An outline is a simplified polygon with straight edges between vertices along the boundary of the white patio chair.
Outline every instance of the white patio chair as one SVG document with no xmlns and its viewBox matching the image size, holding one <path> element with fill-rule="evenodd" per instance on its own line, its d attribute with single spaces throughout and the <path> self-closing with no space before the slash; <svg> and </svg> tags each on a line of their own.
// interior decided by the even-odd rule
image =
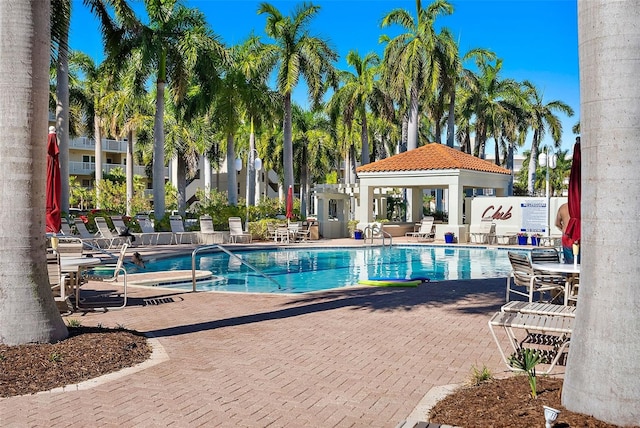
<svg viewBox="0 0 640 428">
<path fill-rule="evenodd" d="M 178 215 L 170 215 L 170 223 L 171 231 L 173 235 L 173 243 L 178 244 L 182 244 L 184 238 L 188 238 L 190 243 L 194 243 L 194 239 L 197 240 L 197 232 L 187 232 L 184 227 L 182 216 Z"/>
<path fill-rule="evenodd" d="M 229 217 L 228 219 L 230 235 L 230 242 L 237 243 L 239 239 L 246 241 L 250 244 L 252 241 L 252 237 L 251 233 L 244 232 L 243 230 L 242 221 L 240 217 Z"/>
<path fill-rule="evenodd" d="M 405 236 L 412 237 L 416 237 L 417 240 L 421 240 L 420 239 L 433 241 L 435 237 L 435 233 L 431 230 L 433 229 L 434 217 L 430 216 L 423 218 L 420 224 L 419 230 L 415 232 L 409 232 L 405 234 Z"/>
</svg>

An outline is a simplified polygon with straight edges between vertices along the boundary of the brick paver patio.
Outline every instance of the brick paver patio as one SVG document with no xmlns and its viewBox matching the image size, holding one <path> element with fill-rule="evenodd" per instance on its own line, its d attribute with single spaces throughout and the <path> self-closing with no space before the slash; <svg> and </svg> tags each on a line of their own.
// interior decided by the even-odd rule
<svg viewBox="0 0 640 428">
<path fill-rule="evenodd" d="M 488 329 L 487 321 L 504 301 L 504 278 L 479 280 L 435 282 L 412 288 L 355 287 L 303 295 L 274 295 L 215 293 L 177 293 L 159 289 L 133 288 L 127 309 L 102 313 L 73 314 L 65 319 L 77 319 L 84 325 L 121 326 L 143 332 L 156 339 L 168 356 L 167 360 L 137 372 L 99 383 L 91 388 L 0 399 L 0 426 L 151 427 L 163 426 L 192 427 L 395 427 L 406 418 L 432 387 L 465 382 L 472 366 L 488 366 L 494 374 L 503 374 L 505 369 Z M 154 305 L 145 304 L 144 298 L 159 297 Z"/>
</svg>

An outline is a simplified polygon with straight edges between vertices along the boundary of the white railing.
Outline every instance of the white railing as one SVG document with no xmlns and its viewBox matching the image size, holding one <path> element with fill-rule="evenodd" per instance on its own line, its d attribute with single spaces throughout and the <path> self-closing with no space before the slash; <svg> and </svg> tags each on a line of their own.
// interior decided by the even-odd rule
<svg viewBox="0 0 640 428">
<path fill-rule="evenodd" d="M 102 139 L 102 147 L 103 151 L 109 152 L 126 153 L 127 147 L 127 143 L 126 141 L 107 139 Z M 87 150 L 95 150 L 95 143 L 93 139 L 88 137 L 79 137 L 72 139 L 69 143 L 69 147 L 71 148 Z"/>
<path fill-rule="evenodd" d="M 91 175 L 95 173 L 95 163 L 91 162 L 69 162 L 69 175 Z M 120 168 L 124 171 L 126 171 L 126 165 L 122 164 L 110 164 L 104 163 L 102 167 L 103 171 L 108 173 L 116 168 Z M 134 175 L 146 176 L 146 174 L 144 166 L 134 165 Z M 168 168 L 165 168 L 165 177 L 168 178 L 169 170 Z"/>
</svg>

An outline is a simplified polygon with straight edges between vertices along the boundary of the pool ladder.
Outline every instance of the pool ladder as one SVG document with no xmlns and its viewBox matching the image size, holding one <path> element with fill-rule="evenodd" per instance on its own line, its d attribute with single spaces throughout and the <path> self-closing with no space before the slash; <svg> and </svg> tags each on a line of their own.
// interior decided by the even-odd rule
<svg viewBox="0 0 640 428">
<path fill-rule="evenodd" d="M 231 257 L 238 259 L 241 263 L 245 265 L 254 271 L 272 282 L 277 285 L 278 289 L 281 289 L 282 287 L 279 283 L 269 276 L 242 258 L 228 250 L 218 244 L 213 244 L 215 245 L 200 246 L 195 249 L 192 253 L 192 292 L 198 291 L 196 289 L 196 255 L 201 251 L 215 249 L 221 250 L 227 254 Z"/>
<path fill-rule="evenodd" d="M 392 246 L 392 237 L 389 233 L 384 231 L 383 228 L 376 226 L 378 225 L 372 225 L 374 226 L 369 225 L 364 228 L 364 243 L 366 244 L 369 237 L 372 245 L 374 238 L 381 236 L 382 238 L 382 242 L 383 248 L 386 244 L 385 238 L 389 237 L 389 246 Z"/>
</svg>

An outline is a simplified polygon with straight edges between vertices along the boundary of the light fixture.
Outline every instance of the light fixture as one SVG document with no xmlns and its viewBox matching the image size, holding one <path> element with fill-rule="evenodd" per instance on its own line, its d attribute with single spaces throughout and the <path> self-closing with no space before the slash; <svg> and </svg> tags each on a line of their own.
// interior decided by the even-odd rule
<svg viewBox="0 0 640 428">
<path fill-rule="evenodd" d="M 544 410 L 545 424 L 545 428 L 551 428 L 551 423 L 555 421 L 560 412 L 559 410 L 547 406 L 543 406 Z"/>
<path fill-rule="evenodd" d="M 546 236 L 549 237 L 550 235 L 550 212 L 549 214 L 550 206 L 550 169 L 556 169 L 557 157 L 553 152 L 549 156 L 549 148 L 545 147 L 545 152 L 540 153 L 538 157 L 538 161 L 539 165 L 546 168 L 546 182 L 545 186 L 546 194 L 545 192 L 546 200 Z"/>
</svg>

